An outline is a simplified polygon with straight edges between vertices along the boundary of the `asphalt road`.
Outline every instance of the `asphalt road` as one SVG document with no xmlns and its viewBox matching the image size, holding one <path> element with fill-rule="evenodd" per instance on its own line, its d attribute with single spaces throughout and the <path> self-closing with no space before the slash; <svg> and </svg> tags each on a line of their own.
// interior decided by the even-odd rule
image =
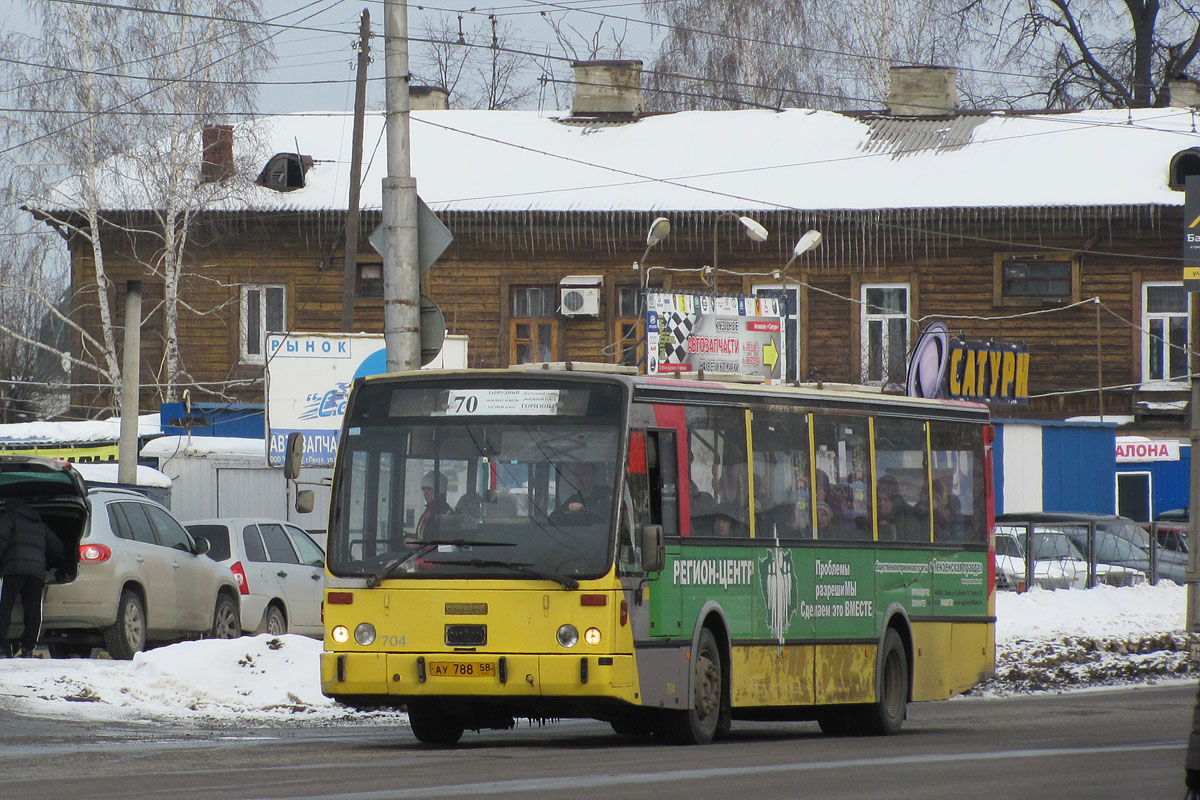
<svg viewBox="0 0 1200 800">
<path fill-rule="evenodd" d="M 999 699 L 964 699 L 912 706 L 902 735 L 875 739 L 824 737 L 813 723 L 736 723 L 730 739 L 705 747 L 679 747 L 617 737 L 603 724 L 572 720 L 503 732 L 467 733 L 457 749 L 432 749 L 418 745 L 406 728 L 360 727 L 222 730 L 49 721 L 0 713 L 0 785 L 4 798 L 221 798 L 337 798 L 347 800 L 386 800 L 392 798 L 567 798 L 571 800 L 685 797 L 689 800 L 782 798 L 879 800 L 901 798 L 1182 798 L 1182 763 L 1197 687 L 1186 683 L 1167 686 Z"/>
</svg>

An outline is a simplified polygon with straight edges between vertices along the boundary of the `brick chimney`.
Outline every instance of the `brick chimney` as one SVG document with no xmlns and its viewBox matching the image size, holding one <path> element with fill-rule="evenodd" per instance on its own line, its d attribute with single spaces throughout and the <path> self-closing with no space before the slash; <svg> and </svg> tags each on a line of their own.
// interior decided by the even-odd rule
<svg viewBox="0 0 1200 800">
<path fill-rule="evenodd" d="M 202 148 L 201 183 L 220 182 L 234 173 L 233 146 L 233 125 L 204 125 L 202 132 Z"/>
<path fill-rule="evenodd" d="M 640 78 L 643 62 L 639 60 L 596 60 L 572 62 L 575 79 L 575 91 L 572 103 L 572 116 L 579 118 L 631 119 L 640 116 L 644 108 L 640 82 Z"/>
<path fill-rule="evenodd" d="M 890 116 L 952 116 L 957 110 L 956 70 L 950 67 L 930 66 L 892 66 L 889 73 L 890 81 L 888 97 L 886 103 Z"/>
<path fill-rule="evenodd" d="M 416 111 L 433 110 L 449 110 L 449 95 L 447 90 L 441 87 L 415 85 L 410 87 L 410 110 Z"/>
<path fill-rule="evenodd" d="M 1178 75 L 1168 80 L 1169 104 L 1176 107 L 1188 107 L 1195 108 L 1200 107 L 1200 83 L 1184 75 Z"/>
</svg>

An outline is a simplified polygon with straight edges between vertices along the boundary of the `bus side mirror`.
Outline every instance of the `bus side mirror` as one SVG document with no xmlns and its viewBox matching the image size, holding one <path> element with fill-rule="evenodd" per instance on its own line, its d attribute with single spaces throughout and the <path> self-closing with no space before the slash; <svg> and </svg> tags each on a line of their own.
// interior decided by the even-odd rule
<svg viewBox="0 0 1200 800">
<path fill-rule="evenodd" d="M 299 475 L 302 464 L 304 449 L 303 433 L 293 432 L 288 435 L 284 455 L 284 475 L 287 480 L 295 480 Z"/>
<path fill-rule="evenodd" d="M 313 512 L 315 503 L 313 490 L 301 490 L 297 492 L 295 502 L 295 508 L 298 513 L 305 514 Z"/>
<path fill-rule="evenodd" d="M 640 530 L 640 538 L 642 565 L 647 572 L 656 572 L 661 571 L 665 563 L 665 553 L 663 529 L 662 525 L 643 525 Z"/>
</svg>

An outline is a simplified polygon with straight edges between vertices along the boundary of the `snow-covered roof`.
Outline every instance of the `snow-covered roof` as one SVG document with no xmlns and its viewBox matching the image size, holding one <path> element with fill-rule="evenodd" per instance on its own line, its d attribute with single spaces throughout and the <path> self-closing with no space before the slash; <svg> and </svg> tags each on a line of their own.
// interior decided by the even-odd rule
<svg viewBox="0 0 1200 800">
<path fill-rule="evenodd" d="M 264 439 L 238 438 L 234 437 L 182 436 L 163 436 L 150 441 L 141 450 L 141 457 L 167 459 L 178 456 L 202 457 L 207 456 L 231 456 L 243 458 L 256 458 L 265 464 L 266 454 L 266 443 Z"/>
<path fill-rule="evenodd" d="M 105 420 L 16 423 L 0 425 L 0 443 L 19 444 L 79 443 L 88 442 L 117 442 L 120 437 L 120 416 L 115 416 Z M 138 436 L 148 436 L 161 433 L 160 414 L 140 414 L 138 421 Z"/>
<path fill-rule="evenodd" d="M 74 468 L 79 472 L 84 481 L 90 484 L 119 484 L 119 464 L 107 463 L 73 463 Z M 172 488 L 172 480 L 165 474 L 153 468 L 139 464 L 136 468 L 135 485 L 144 487 L 163 488 Z"/>
<path fill-rule="evenodd" d="M 1167 187 L 1171 156 L 1200 143 L 1193 109 L 1158 108 L 1038 114 L 972 114 L 943 119 L 908 119 L 807 110 L 694 111 L 650 116 L 628 124 L 565 123 L 566 114 L 525 111 L 423 111 L 411 113 L 412 169 L 421 198 L 436 211 L 707 211 L 729 209 L 799 209 L 803 210 L 1046 206 L 1183 205 L 1183 193 Z M 303 188 L 285 193 L 255 186 L 246 201 L 251 207 L 286 210 L 344 209 L 347 201 L 352 126 L 349 114 L 271 116 L 260 120 L 261 164 L 276 153 L 300 153 L 315 159 Z M 376 113 L 366 119 L 361 207 L 380 208 L 386 157 L 383 115 Z"/>
</svg>

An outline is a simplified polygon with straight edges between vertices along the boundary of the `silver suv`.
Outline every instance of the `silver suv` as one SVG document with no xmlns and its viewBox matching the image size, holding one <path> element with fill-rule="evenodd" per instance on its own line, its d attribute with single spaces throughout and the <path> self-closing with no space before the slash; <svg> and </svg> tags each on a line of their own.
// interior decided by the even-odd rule
<svg viewBox="0 0 1200 800">
<path fill-rule="evenodd" d="M 197 543 L 164 507 L 135 492 L 117 489 L 90 489 L 82 498 L 83 484 L 67 465 L 54 465 L 56 469 L 32 473 L 12 461 L 0 464 L 0 497 L 18 494 L 41 511 L 44 519 L 78 554 L 66 569 L 53 569 L 45 596 L 40 643 L 47 645 L 52 656 L 89 655 L 94 646 L 103 646 L 113 658 L 128 659 L 151 644 L 198 637 L 235 638 L 241 634 L 237 585 L 230 571 L 206 557 L 207 543 Z M 18 635 L 20 615 L 16 612 L 9 637 Z M 30 476 L 17 483 L 16 475 Z"/>
</svg>

